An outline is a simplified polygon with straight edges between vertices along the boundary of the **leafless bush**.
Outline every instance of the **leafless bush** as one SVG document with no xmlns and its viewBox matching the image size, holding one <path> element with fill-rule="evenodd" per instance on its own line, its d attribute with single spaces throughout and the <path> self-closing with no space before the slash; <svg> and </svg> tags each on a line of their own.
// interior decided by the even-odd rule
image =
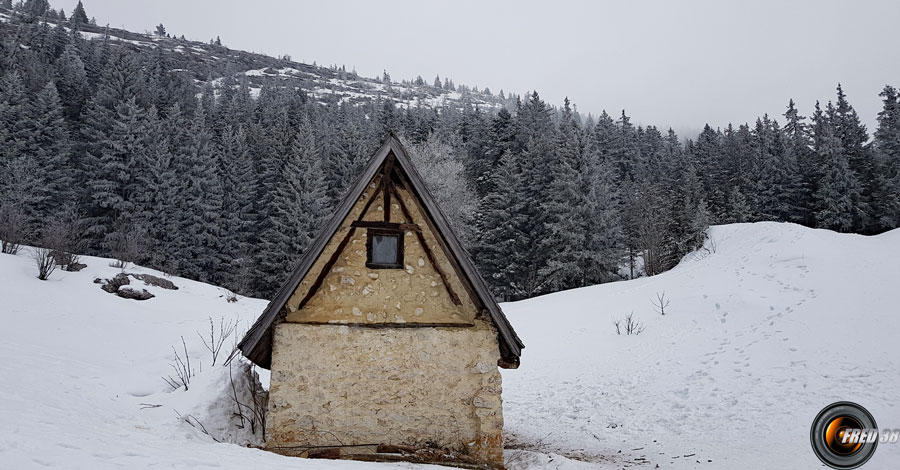
<svg viewBox="0 0 900 470">
<path fill-rule="evenodd" d="M 84 218 L 74 205 L 68 205 L 60 210 L 51 220 L 45 229 L 42 239 L 44 246 L 54 249 L 53 256 L 63 270 L 68 271 L 78 270 L 80 266 L 80 257 L 77 253 L 83 251 L 86 247 L 85 239 L 83 235 L 84 229 Z"/>
<path fill-rule="evenodd" d="M 136 261 L 146 250 L 148 243 L 146 232 L 140 225 L 130 224 L 124 226 L 109 236 L 110 251 L 116 261 L 112 262 L 109 266 L 123 269 L 127 268 L 128 264 Z"/>
<path fill-rule="evenodd" d="M 260 385 L 254 365 L 239 364 L 240 371 L 244 376 L 240 384 L 247 387 L 246 391 L 249 396 L 250 403 L 246 403 L 240 399 L 245 390 L 238 390 L 238 386 L 233 377 L 233 369 L 229 363 L 229 373 L 232 390 L 232 399 L 235 405 L 235 415 L 239 417 L 241 426 L 249 425 L 253 434 L 260 432 L 264 440 L 267 416 L 268 392 Z"/>
<path fill-rule="evenodd" d="M 229 289 L 226 293 L 226 299 L 230 304 L 240 300 L 240 294 L 245 295 L 249 292 L 250 284 L 253 278 L 253 273 L 249 256 L 242 256 L 232 261 L 234 275 L 232 277 L 229 283 Z"/>
<path fill-rule="evenodd" d="M 14 205 L 6 204 L 0 207 L 0 240 L 3 240 L 0 244 L 0 252 L 8 254 L 17 254 L 20 246 L 27 236 L 29 230 L 27 217 L 24 212 Z"/>
<path fill-rule="evenodd" d="M 178 418 L 207 435 L 211 438 L 216 442 L 222 442 L 214 436 L 212 436 L 200 420 L 190 414 L 186 416 L 182 416 L 177 410 L 172 410 L 177 414 Z"/>
<path fill-rule="evenodd" d="M 41 247 L 36 247 L 32 249 L 32 257 L 38 269 L 38 279 L 43 280 L 47 280 L 50 274 L 55 271 L 57 265 L 51 248 Z"/>
<path fill-rule="evenodd" d="M 665 298 L 665 292 L 655 294 L 658 300 L 656 301 L 651 300 L 651 302 L 654 306 L 657 312 L 661 314 L 661 315 L 665 315 L 665 308 L 670 304 L 670 300 Z"/>
<path fill-rule="evenodd" d="M 645 329 L 645 325 L 634 319 L 633 312 L 625 316 L 624 320 L 614 320 L 613 323 L 616 329 L 617 334 L 620 335 L 624 332 L 627 335 L 640 335 Z"/>
<path fill-rule="evenodd" d="M 707 243 L 705 248 L 704 249 L 709 253 L 713 253 L 714 255 L 717 251 L 717 244 L 715 239 L 711 237 L 708 237 L 708 243 Z"/>
<path fill-rule="evenodd" d="M 237 325 L 237 320 L 226 322 L 224 318 L 220 318 L 220 322 L 217 329 L 213 321 L 212 317 L 209 317 L 209 329 L 208 336 L 201 335 L 199 331 L 197 333 L 206 348 L 212 354 L 212 366 L 215 366 L 216 362 L 224 343 L 234 332 Z"/>
<path fill-rule="evenodd" d="M 234 303 L 238 301 L 239 300 L 239 296 L 234 292 L 229 290 L 226 290 L 225 297 L 227 302 L 230 303 Z"/>
<path fill-rule="evenodd" d="M 175 356 L 174 361 L 169 364 L 175 372 L 175 377 L 170 375 L 162 379 L 174 390 L 184 387 L 185 391 L 188 390 L 191 378 L 196 374 L 190 363 L 190 359 L 183 336 L 181 338 L 183 346 L 184 359 L 173 345 L 172 349 Z"/>
</svg>

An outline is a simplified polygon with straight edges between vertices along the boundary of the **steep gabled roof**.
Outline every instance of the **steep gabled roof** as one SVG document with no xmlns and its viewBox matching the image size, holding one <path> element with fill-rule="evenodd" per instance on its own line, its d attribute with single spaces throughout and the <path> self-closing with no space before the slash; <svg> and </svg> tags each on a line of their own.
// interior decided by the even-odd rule
<svg viewBox="0 0 900 470">
<path fill-rule="evenodd" d="M 392 134 L 366 165 L 361 175 L 346 196 L 337 207 L 333 216 L 304 254 L 295 270 L 245 336 L 238 347 L 246 357 L 261 367 L 270 368 L 271 362 L 273 329 L 280 313 L 290 298 L 312 267 L 388 157 L 394 155 L 394 168 L 404 174 L 427 219 L 433 223 L 435 235 L 450 259 L 459 276 L 474 296 L 480 310 L 488 313 L 498 333 L 501 357 L 501 366 L 508 368 L 518 367 L 521 350 L 524 346 L 490 292 L 485 282 L 476 269 L 468 253 L 459 241 L 398 139 Z"/>
</svg>

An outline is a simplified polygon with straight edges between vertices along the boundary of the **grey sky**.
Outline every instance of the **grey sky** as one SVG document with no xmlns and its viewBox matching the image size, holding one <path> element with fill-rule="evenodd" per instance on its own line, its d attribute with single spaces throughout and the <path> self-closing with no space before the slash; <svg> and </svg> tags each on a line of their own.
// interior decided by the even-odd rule
<svg viewBox="0 0 900 470">
<path fill-rule="evenodd" d="M 624 109 L 636 122 L 693 131 L 708 122 L 714 126 L 751 121 L 765 112 L 780 117 L 789 98 L 794 98 L 803 114 L 810 115 L 816 99 L 830 100 L 839 81 L 871 133 L 880 104 L 878 93 L 887 82 L 900 87 L 900 2 L 895 0 L 849 1 L 726 0 L 682 1 L 424 1 L 420 0 L 331 2 L 199 0 L 84 0 L 87 12 L 101 23 L 144 32 L 162 21 L 170 32 L 200 41 L 220 35 L 226 46 L 276 55 L 290 54 L 293 59 L 322 65 L 343 64 L 366 76 L 377 76 L 386 68 L 394 80 L 422 75 L 430 83 L 436 74 L 464 84 L 522 93 L 535 88 L 546 100 L 559 105 L 567 95 L 581 112 L 598 114 L 603 109 L 616 116 Z M 51 0 L 52 6 L 71 12 L 77 0 Z"/>
</svg>

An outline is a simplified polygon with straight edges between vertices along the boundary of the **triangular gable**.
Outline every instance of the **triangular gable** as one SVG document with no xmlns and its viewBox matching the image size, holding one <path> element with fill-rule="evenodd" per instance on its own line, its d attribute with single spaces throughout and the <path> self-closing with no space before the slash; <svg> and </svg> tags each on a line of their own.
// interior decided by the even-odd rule
<svg viewBox="0 0 900 470">
<path fill-rule="evenodd" d="M 412 198 L 463 284 L 466 291 L 477 304 L 480 311 L 486 311 L 497 331 L 501 357 L 501 367 L 517 368 L 523 345 L 477 271 L 471 259 L 457 238 L 397 138 L 391 135 L 368 163 L 359 178 L 337 208 L 334 214 L 301 259 L 296 269 L 246 335 L 238 346 L 245 356 L 262 367 L 268 368 L 271 362 L 272 340 L 272 330 L 288 302 L 307 275 L 320 276 L 312 268 L 363 194 L 385 165 L 395 165 L 395 171 L 413 194 Z"/>
</svg>

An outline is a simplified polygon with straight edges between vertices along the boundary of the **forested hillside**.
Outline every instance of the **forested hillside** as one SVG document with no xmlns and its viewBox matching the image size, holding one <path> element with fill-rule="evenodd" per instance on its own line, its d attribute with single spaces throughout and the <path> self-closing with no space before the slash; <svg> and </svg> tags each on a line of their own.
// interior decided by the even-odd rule
<svg viewBox="0 0 900 470">
<path fill-rule="evenodd" d="M 547 105 L 535 91 L 524 98 L 455 85 L 448 80 L 393 82 L 389 76 L 366 80 L 342 67 L 328 69 L 227 49 L 216 39 L 211 45 L 168 37 L 162 27 L 154 37 L 96 27 L 81 6 L 70 15 L 52 10 L 46 0 L 30 0 L 16 5 L 0 0 L 0 238 L 7 253 L 20 243 L 48 246 L 62 253 L 86 252 L 141 264 L 264 298 L 277 289 L 367 158 L 391 130 L 404 138 L 418 166 L 484 275 L 500 297 L 508 300 L 670 269 L 686 253 L 702 244 L 708 224 L 764 220 L 789 221 L 846 232 L 877 233 L 900 225 L 900 105 L 896 89 L 885 86 L 878 128 L 871 139 L 839 85 L 836 100 L 817 106 L 810 119 L 800 116 L 792 100 L 782 118 L 760 117 L 754 124 L 705 129 L 696 139 L 680 140 L 672 131 L 633 125 L 627 114 L 581 116 L 566 101 L 560 109 Z"/>
</svg>

